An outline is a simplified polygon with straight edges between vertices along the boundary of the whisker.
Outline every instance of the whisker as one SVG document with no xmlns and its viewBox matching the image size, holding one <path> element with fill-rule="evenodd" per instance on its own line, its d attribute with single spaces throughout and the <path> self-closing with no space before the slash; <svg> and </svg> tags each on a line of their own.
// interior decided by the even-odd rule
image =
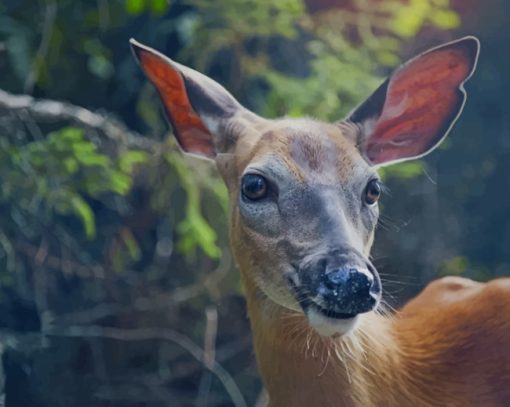
<svg viewBox="0 0 510 407">
<path fill-rule="evenodd" d="M 414 280 L 415 282 L 419 282 L 419 278 L 418 276 L 410 275 L 402 275 L 397 273 L 393 273 L 384 271 L 385 272 L 379 272 L 379 275 L 382 276 L 396 277 L 397 278 L 400 280 L 405 279 L 410 280 Z"/>
<path fill-rule="evenodd" d="M 420 283 L 416 282 L 405 281 L 389 279 L 385 277 L 381 276 L 381 281 L 382 283 L 391 284 L 395 284 L 407 287 L 417 287 L 421 285 Z"/>
</svg>

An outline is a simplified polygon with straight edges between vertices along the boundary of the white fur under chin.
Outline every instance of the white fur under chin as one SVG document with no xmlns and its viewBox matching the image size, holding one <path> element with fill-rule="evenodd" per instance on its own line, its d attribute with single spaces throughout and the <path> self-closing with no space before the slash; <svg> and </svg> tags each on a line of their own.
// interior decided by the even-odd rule
<svg viewBox="0 0 510 407">
<path fill-rule="evenodd" d="M 359 315 L 348 319 L 335 319 L 326 317 L 318 311 L 311 308 L 306 313 L 310 326 L 316 330 L 322 336 L 344 335 L 354 330 L 357 326 L 359 322 Z"/>
</svg>

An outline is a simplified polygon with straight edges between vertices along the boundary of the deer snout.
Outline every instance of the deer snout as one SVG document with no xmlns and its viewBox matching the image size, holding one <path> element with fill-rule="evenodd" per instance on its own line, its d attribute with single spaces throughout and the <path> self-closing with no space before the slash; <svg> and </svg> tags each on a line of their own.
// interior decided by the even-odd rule
<svg viewBox="0 0 510 407">
<path fill-rule="evenodd" d="M 317 286 L 316 305 L 322 308 L 326 316 L 335 318 L 344 315 L 353 317 L 358 314 L 368 312 L 374 309 L 378 302 L 380 297 L 380 286 L 371 272 L 366 268 L 357 267 L 349 265 L 346 265 L 328 270 L 322 274 Z"/>
<path fill-rule="evenodd" d="M 313 262 L 308 261 L 299 271 L 300 283 L 297 293 L 297 297 L 304 312 L 308 315 L 312 311 L 330 319 L 350 319 L 360 314 L 375 310 L 381 298 L 381 288 L 380 279 L 376 270 L 369 261 L 364 259 L 361 255 L 342 255 L 328 258 L 320 258 Z"/>
</svg>

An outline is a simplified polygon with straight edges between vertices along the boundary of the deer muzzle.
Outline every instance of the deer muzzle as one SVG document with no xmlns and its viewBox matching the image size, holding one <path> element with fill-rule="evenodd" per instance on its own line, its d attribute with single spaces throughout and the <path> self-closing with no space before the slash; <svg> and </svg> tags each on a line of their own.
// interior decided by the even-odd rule
<svg viewBox="0 0 510 407">
<path fill-rule="evenodd" d="M 306 259 L 298 271 L 298 278 L 290 283 L 303 310 L 307 315 L 312 311 L 320 314 L 329 319 L 351 319 L 360 314 L 374 310 L 380 302 L 381 296 L 381 283 L 377 271 L 370 261 L 352 249 L 344 252 L 335 251 L 325 256 L 316 256 Z"/>
</svg>

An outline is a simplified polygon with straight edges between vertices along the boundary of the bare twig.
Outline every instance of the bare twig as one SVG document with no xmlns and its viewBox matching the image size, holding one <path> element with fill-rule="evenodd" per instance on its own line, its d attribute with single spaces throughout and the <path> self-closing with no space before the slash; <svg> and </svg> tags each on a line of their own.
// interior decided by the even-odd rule
<svg viewBox="0 0 510 407">
<path fill-rule="evenodd" d="M 107 338 L 125 341 L 166 340 L 175 343 L 192 355 L 198 361 L 203 363 L 204 359 L 204 351 L 188 337 L 180 333 L 170 329 L 151 328 L 135 329 L 122 329 L 113 327 L 93 326 L 71 326 L 67 327 L 50 327 L 44 333 L 49 336 L 91 338 Z M 246 407 L 247 405 L 243 396 L 233 378 L 216 360 L 211 366 L 204 366 L 220 380 L 228 393 L 233 403 L 237 407 Z"/>
<path fill-rule="evenodd" d="M 217 330 L 218 318 L 217 311 L 215 307 L 208 307 L 206 310 L 206 328 L 204 338 L 204 365 L 210 369 L 214 366 Z"/>
<path fill-rule="evenodd" d="M 165 291 L 158 293 L 154 293 L 148 297 L 144 296 L 134 299 L 131 304 L 125 305 L 114 303 L 108 304 L 102 303 L 93 307 L 84 310 L 58 315 L 59 324 L 90 324 L 106 317 L 123 313 L 130 313 L 134 311 L 150 311 L 172 307 L 176 305 L 192 299 L 204 293 L 208 288 L 217 284 L 226 276 L 231 265 L 231 258 L 229 253 L 225 251 L 217 268 L 212 272 L 207 274 L 204 278 L 186 286 L 178 287 L 171 291 Z M 77 271 L 78 276 L 104 278 L 105 272 L 100 266 L 88 267 L 77 265 L 73 265 L 73 270 Z M 60 271 L 60 263 L 48 260 L 46 264 Z"/>
<path fill-rule="evenodd" d="M 26 242 L 17 242 L 15 248 L 20 252 L 26 255 L 33 260 L 36 266 L 44 266 L 61 272 L 65 274 L 69 274 L 76 275 L 82 278 L 96 278 L 103 279 L 105 274 L 104 270 L 100 265 L 91 266 L 87 266 L 72 261 L 48 254 L 47 248 L 42 245 L 39 247 L 32 245 Z"/>
<path fill-rule="evenodd" d="M 211 386 L 211 372 L 215 362 L 217 327 L 217 323 L 218 317 L 216 308 L 212 307 L 206 308 L 206 325 L 204 337 L 204 359 L 203 361 L 204 365 L 208 370 L 203 373 L 200 381 L 199 390 L 196 403 L 197 407 L 206 407 Z"/>
<path fill-rule="evenodd" d="M 248 333 L 242 337 L 223 344 L 222 346 L 216 348 L 216 359 L 219 363 L 223 363 L 237 356 L 242 352 L 250 351 L 251 347 L 251 337 Z M 191 376 L 196 377 L 200 372 L 201 368 L 197 367 L 196 363 L 183 362 L 178 364 L 174 363 L 172 375 L 173 380 L 177 380 Z"/>
<path fill-rule="evenodd" d="M 254 407 L 268 407 L 269 405 L 269 396 L 265 388 L 263 388 L 260 392 L 254 405 Z"/>
</svg>

